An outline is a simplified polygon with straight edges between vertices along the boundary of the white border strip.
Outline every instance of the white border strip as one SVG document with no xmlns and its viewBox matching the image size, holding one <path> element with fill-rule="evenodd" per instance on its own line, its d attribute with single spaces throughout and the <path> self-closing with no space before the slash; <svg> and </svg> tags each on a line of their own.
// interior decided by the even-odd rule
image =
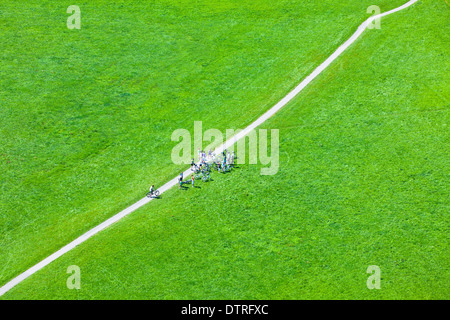
<svg viewBox="0 0 450 320">
<path fill-rule="evenodd" d="M 279 102 L 246 128 L 228 140 L 223 144 L 214 150 L 217 154 L 230 147 L 272 116 L 289 102 L 351 45 L 362 34 L 369 24 L 375 20 L 404 9 L 414 4 L 418 0 L 411 0 L 405 4 L 388 12 L 371 17 L 358 27 L 357 31 L 343 44 L 324 62 L 318 67 L 307 77 L 292 91 Z M 0 297 L 12 288 L 55 260 L 64 254 L 121 219 L 154 199 L 145 197 L 134 204 L 98 225 L 48 257 L 10 281 L 0 288 Z M 178 182 L 178 176 L 177 176 L 158 189 L 161 194 L 177 184 Z M 188 176 L 192 171 L 189 169 L 184 172 L 184 176 Z"/>
</svg>

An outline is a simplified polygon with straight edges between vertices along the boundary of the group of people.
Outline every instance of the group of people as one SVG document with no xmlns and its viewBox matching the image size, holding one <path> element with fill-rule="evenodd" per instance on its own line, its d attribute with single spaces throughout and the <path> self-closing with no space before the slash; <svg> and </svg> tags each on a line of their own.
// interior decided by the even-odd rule
<svg viewBox="0 0 450 320">
<path fill-rule="evenodd" d="M 228 164 L 232 166 L 234 166 L 234 162 L 236 158 L 236 155 L 234 151 L 232 153 L 226 150 L 226 149 L 222 151 L 221 156 L 217 157 L 215 153 L 210 149 L 207 154 L 206 152 L 202 150 L 198 150 L 198 162 L 200 166 L 208 164 L 212 164 L 214 163 L 224 165 Z M 192 169 L 197 166 L 195 162 L 193 157 L 191 164 L 191 169 Z"/>
<path fill-rule="evenodd" d="M 198 162 L 200 163 L 204 163 L 212 160 L 215 155 L 215 154 L 210 148 L 207 154 L 205 151 L 199 149 L 198 152 Z"/>
<path fill-rule="evenodd" d="M 184 183 L 188 183 L 188 181 L 183 181 L 183 177 L 184 173 L 182 172 L 181 171 L 179 178 L 178 177 L 179 183 L 179 189 L 181 189 L 183 184 Z M 191 181 L 192 187 L 194 187 L 195 181 L 195 179 L 194 174 L 191 174 Z"/>
<path fill-rule="evenodd" d="M 236 158 L 236 155 L 234 151 L 231 153 L 225 149 L 222 152 L 220 157 L 217 157 L 215 153 L 210 149 L 207 154 L 204 150 L 198 150 L 198 166 L 195 162 L 193 157 L 191 164 L 191 171 L 194 171 L 191 175 L 191 183 L 193 188 L 195 184 L 195 178 L 194 173 L 209 174 L 211 164 L 215 164 L 219 172 L 223 172 L 229 169 L 234 167 L 234 163 Z M 179 185 L 179 189 L 181 189 L 184 183 L 190 183 L 187 181 L 183 181 L 184 177 L 183 178 L 184 173 L 182 171 L 178 179 Z M 154 190 L 154 184 L 150 188 L 150 194 L 153 194 Z"/>
</svg>

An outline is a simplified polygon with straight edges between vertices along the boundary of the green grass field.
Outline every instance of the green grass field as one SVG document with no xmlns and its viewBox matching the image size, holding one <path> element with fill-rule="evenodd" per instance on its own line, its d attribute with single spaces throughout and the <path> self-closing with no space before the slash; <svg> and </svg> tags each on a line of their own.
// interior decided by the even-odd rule
<svg viewBox="0 0 450 320">
<path fill-rule="evenodd" d="M 443 1 L 420 1 L 412 7 L 383 19 L 381 30 L 369 30 L 328 69 L 287 106 L 262 127 L 280 129 L 280 170 L 275 176 L 261 176 L 259 165 L 243 165 L 229 174 L 215 174 L 213 182 L 198 185 L 202 188 L 181 191 L 175 188 L 68 253 L 5 294 L 3 299 L 449 299 L 448 193 L 449 27 L 449 6 Z M 371 1 L 278 1 L 197 1 L 171 1 L 146 5 L 101 1 L 82 5 L 82 30 L 68 30 L 65 25 L 67 2 L 8 1 L 0 3 L 0 31 L 3 41 L 0 69 L 0 177 L 2 182 L 0 200 L 0 286 L 91 228 L 141 198 L 150 184 L 160 185 L 176 175 L 182 167 L 172 164 L 170 134 L 177 128 L 192 129 L 194 120 L 202 120 L 205 128 L 243 128 L 277 102 L 335 50 L 369 15 L 365 12 Z M 382 290 L 367 290 L 367 266 L 378 265 L 382 272 Z M 82 290 L 68 290 L 66 268 L 74 264 L 81 268 Z M 383 12 L 403 4 L 403 0 L 377 2 Z"/>
</svg>

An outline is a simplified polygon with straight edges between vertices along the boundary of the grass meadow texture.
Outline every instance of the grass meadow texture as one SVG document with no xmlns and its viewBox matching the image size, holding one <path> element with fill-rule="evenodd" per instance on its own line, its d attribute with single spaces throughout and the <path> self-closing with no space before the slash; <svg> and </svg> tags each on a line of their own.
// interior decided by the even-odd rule
<svg viewBox="0 0 450 320">
<path fill-rule="evenodd" d="M 175 188 L 73 250 L 11 290 L 2 298 L 9 299 L 357 299 L 449 299 L 448 194 L 449 53 L 449 6 L 443 1 L 420 1 L 413 7 L 383 19 L 381 30 L 369 30 L 291 103 L 264 124 L 263 128 L 280 129 L 280 170 L 275 176 L 260 176 L 260 165 L 241 165 L 229 174 L 214 174 L 213 181 L 182 191 Z M 51 221 L 65 221 L 45 228 L 44 217 L 27 227 L 36 229 L 36 236 L 24 235 L 26 227 L 6 233 L 12 243 L 22 240 L 22 246 L 2 248 L 12 261 L 3 273 L 5 278 L 26 264 L 14 261 L 20 252 L 34 247 L 27 242 L 49 235 L 48 247 L 34 246 L 35 251 L 44 253 L 81 231 L 77 217 L 94 222 L 140 194 L 135 189 L 144 179 L 134 172 L 134 181 L 117 186 L 115 181 L 139 162 L 139 150 L 147 154 L 155 148 L 153 141 L 135 147 L 130 160 L 124 152 L 121 169 L 110 162 L 102 167 L 101 160 L 113 159 L 108 153 L 120 149 L 115 139 L 109 150 L 104 150 L 68 172 L 86 169 L 85 175 L 111 170 L 110 175 L 96 177 L 108 181 L 115 197 L 97 198 L 87 197 L 93 193 L 83 188 L 70 193 L 74 203 L 49 208 L 44 216 Z M 237 120 L 218 122 L 221 114 L 204 106 L 202 113 L 211 117 L 216 127 L 241 125 L 238 118 L 246 122 L 280 97 L 287 87 L 297 81 L 294 70 L 309 60 L 300 52 L 313 49 L 299 41 L 297 48 L 279 47 L 287 56 L 285 61 L 296 62 L 283 76 L 281 67 L 265 78 L 274 86 L 268 91 L 250 89 L 259 79 L 242 78 L 249 86 L 229 87 L 241 96 L 222 100 L 220 104 L 249 94 L 248 101 L 239 107 L 230 102 L 228 112 L 236 114 Z M 81 290 L 70 290 L 66 288 L 67 268 L 72 264 L 81 268 Z M 368 290 L 366 268 L 371 265 L 380 266 L 382 277 L 380 290 Z M 153 162 L 141 169 L 170 167 L 167 154 L 161 152 L 161 163 Z M 27 212 L 7 207 L 23 226 Z M 138 131 L 140 121 L 154 123 L 154 116 L 138 116 L 132 128 Z M 311 67 L 331 52 L 336 43 L 321 51 L 320 59 L 311 61 Z M 117 133 L 123 148 L 134 145 Z M 31 204 L 36 194 L 29 192 L 25 198 Z M 116 120 L 128 125 L 129 119 L 124 115 Z M 316 43 L 323 34 L 317 33 L 309 41 Z M 351 33 L 348 25 L 342 28 L 346 37 Z M 48 190 L 41 195 L 64 195 Z M 258 101 L 259 94 L 275 95 Z M 198 100 L 209 95 L 204 92 L 198 92 Z M 59 168 L 60 179 L 69 174 Z M 162 135 L 160 150 L 167 148 Z M 331 12 L 325 19 L 340 18 Z M 134 131 L 126 137 L 138 139 Z M 48 179 L 48 188 L 57 188 Z M 157 174 L 167 173 L 160 168 Z M 288 34 L 280 30 L 278 36 Z M 37 207 L 41 200 L 34 199 Z"/>
<path fill-rule="evenodd" d="M 178 128 L 191 129 L 195 120 L 202 120 L 205 128 L 243 128 L 281 98 L 319 64 L 369 16 L 366 11 L 370 1 L 285 1 L 155 1 L 144 3 L 140 1 L 92 1 L 80 3 L 82 23 L 81 30 L 69 30 L 66 26 L 68 1 L 7 1 L 0 2 L 0 36 L 2 40 L 0 54 L 0 286 L 85 232 L 141 198 L 151 184 L 160 185 L 175 176 L 182 167 L 173 164 L 170 157 L 174 143 L 170 141 L 171 133 Z M 385 10 L 400 5 L 400 1 L 380 1 L 380 6 Z"/>
</svg>

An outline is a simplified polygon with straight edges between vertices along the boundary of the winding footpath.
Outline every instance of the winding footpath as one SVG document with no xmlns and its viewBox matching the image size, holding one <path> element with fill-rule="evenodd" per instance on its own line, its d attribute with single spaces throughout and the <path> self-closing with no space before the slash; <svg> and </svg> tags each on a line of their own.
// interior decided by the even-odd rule
<svg viewBox="0 0 450 320">
<path fill-rule="evenodd" d="M 295 97 L 312 81 L 349 47 L 353 43 L 357 40 L 370 24 L 375 20 L 402 10 L 408 8 L 419 0 L 412 0 L 397 8 L 381 14 L 371 17 L 359 26 L 356 32 L 343 44 L 326 60 L 307 77 L 291 92 L 254 122 L 234 136 L 215 149 L 216 154 L 220 153 L 225 149 L 229 148 L 252 131 L 271 117 Z M 26 279 L 55 260 L 101 231 L 153 200 L 153 198 L 145 197 L 129 207 L 103 222 L 71 242 L 37 264 L 16 277 L 0 288 L 0 297 L 12 288 Z M 178 175 L 158 189 L 161 194 L 178 184 Z M 188 176 L 191 172 L 190 168 L 184 172 L 184 176 Z"/>
</svg>

